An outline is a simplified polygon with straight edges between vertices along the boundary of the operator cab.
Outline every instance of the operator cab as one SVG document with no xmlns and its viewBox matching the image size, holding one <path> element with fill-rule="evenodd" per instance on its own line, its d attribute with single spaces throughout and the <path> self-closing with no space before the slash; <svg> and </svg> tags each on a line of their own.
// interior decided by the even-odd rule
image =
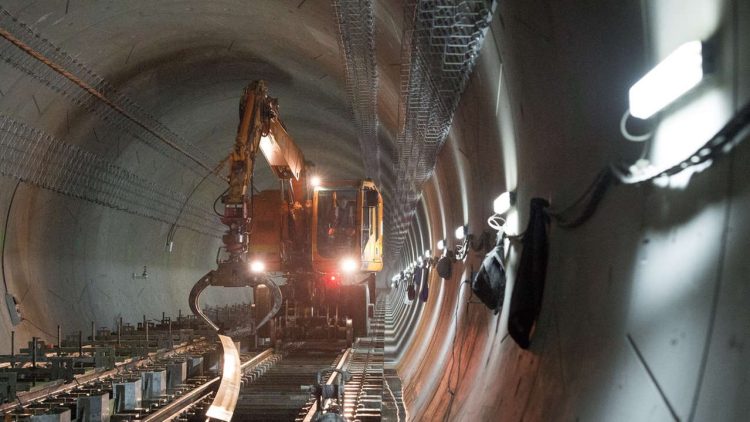
<svg viewBox="0 0 750 422">
<path fill-rule="evenodd" d="M 321 182 L 313 191 L 312 242 L 312 262 L 314 271 L 327 273 L 377 272 L 383 268 L 382 253 L 382 230 L 383 208 L 382 197 L 372 181 Z"/>
</svg>

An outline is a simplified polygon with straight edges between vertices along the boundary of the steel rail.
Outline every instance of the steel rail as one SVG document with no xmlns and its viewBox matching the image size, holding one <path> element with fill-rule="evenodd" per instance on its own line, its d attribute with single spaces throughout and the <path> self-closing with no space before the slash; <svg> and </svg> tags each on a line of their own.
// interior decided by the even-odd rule
<svg viewBox="0 0 750 422">
<path fill-rule="evenodd" d="M 17 407 L 26 405 L 51 395 L 63 393 L 85 384 L 119 374 L 122 370 L 137 368 L 150 363 L 156 358 L 162 358 L 171 356 L 175 354 L 185 353 L 193 349 L 207 344 L 206 338 L 201 338 L 196 341 L 162 352 L 152 352 L 144 357 L 135 358 L 122 362 L 116 364 L 114 369 L 101 372 L 95 371 L 91 373 L 75 376 L 73 381 L 65 384 L 56 384 L 37 390 L 25 393 L 19 393 L 16 402 L 7 403 L 0 406 L 0 413 L 10 411 Z"/>
<path fill-rule="evenodd" d="M 194 402 L 198 401 L 203 397 L 199 397 L 221 381 L 222 377 L 218 376 L 203 384 L 186 394 L 181 396 L 145 418 L 143 422 L 162 422 L 170 419 L 191 407 Z M 274 354 L 274 348 L 269 348 L 240 365 L 240 372 L 244 372 L 256 366 L 261 363 L 266 359 Z"/>
<path fill-rule="evenodd" d="M 347 348 L 346 350 L 337 363 L 334 369 L 342 370 L 352 352 L 352 348 Z M 314 419 L 312 419 L 318 410 L 317 405 L 317 400 L 315 400 L 305 416 L 302 422 L 310 422 Z M 336 377 L 340 374 L 337 372 L 333 371 L 327 380 L 325 385 L 332 385 L 335 381 Z"/>
</svg>

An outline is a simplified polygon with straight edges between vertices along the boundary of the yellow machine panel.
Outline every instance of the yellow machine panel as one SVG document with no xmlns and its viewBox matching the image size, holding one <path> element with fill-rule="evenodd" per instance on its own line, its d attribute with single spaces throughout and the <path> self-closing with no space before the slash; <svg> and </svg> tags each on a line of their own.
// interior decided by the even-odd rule
<svg viewBox="0 0 750 422">
<path fill-rule="evenodd" d="M 313 194 L 312 241 L 313 267 L 315 271 L 327 273 L 344 272 L 378 272 L 383 268 L 382 255 L 382 226 L 383 210 L 382 197 L 372 181 L 361 182 L 330 182 L 316 187 Z"/>
</svg>

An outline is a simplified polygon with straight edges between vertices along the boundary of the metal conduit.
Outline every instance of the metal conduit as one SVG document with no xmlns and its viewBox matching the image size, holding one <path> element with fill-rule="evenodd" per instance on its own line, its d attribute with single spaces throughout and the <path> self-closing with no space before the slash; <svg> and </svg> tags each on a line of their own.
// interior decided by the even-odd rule
<svg viewBox="0 0 750 422">
<path fill-rule="evenodd" d="M 357 130 L 366 176 L 373 179 L 379 186 L 382 182 L 380 159 L 380 148 L 378 136 L 377 101 L 377 76 L 375 52 L 373 6 L 372 0 L 332 0 L 337 23 L 339 47 L 344 65 L 347 92 L 352 114 Z"/>
<path fill-rule="evenodd" d="M 399 108 L 399 131 L 397 139 L 396 188 L 394 199 L 389 204 L 391 227 L 387 241 L 389 257 L 393 258 L 398 256 L 403 245 L 408 228 L 412 223 L 416 207 L 416 201 L 420 198 L 422 184 L 431 176 L 434 169 L 437 155 L 446 138 L 451 126 L 453 115 L 476 62 L 497 2 L 493 0 L 409 0 L 405 6 L 402 46 L 402 62 L 401 89 Z"/>
</svg>

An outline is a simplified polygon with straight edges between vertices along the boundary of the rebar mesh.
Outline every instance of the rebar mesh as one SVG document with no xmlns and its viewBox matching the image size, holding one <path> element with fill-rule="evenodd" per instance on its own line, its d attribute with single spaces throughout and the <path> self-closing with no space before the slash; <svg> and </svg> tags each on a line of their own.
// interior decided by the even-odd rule
<svg viewBox="0 0 750 422">
<path fill-rule="evenodd" d="M 169 186 L 155 183 L 120 167 L 97 155 L 55 138 L 37 129 L 28 126 L 9 117 L 0 115 L 0 175 L 16 178 L 33 185 L 69 196 L 169 224 L 175 223 L 187 198 Z M 217 217 L 212 213 L 188 204 L 182 212 L 177 226 L 211 236 L 220 237 L 224 230 Z"/>
<path fill-rule="evenodd" d="M 378 137 L 377 102 L 377 77 L 375 53 L 373 6 L 372 0 L 333 0 L 332 4 L 334 9 L 338 26 L 339 46 L 344 64 L 347 92 L 359 139 L 366 176 L 373 179 L 378 185 L 382 184 L 380 166 L 380 149 Z"/>
<path fill-rule="evenodd" d="M 0 59 L 5 62 L 62 95 L 80 108 L 97 116 L 104 122 L 124 132 L 168 158 L 182 165 L 191 171 L 202 175 L 207 174 L 185 155 L 169 147 L 163 140 L 173 143 L 198 160 L 204 163 L 210 162 L 210 158 L 202 151 L 164 125 L 141 106 L 115 89 L 111 84 L 95 73 L 85 65 L 11 15 L 7 10 L 0 8 L 0 27 L 28 46 L 64 69 L 72 75 L 102 94 L 117 107 L 126 112 L 127 116 L 102 101 L 44 63 L 16 46 L 4 38 L 0 38 Z"/>
<path fill-rule="evenodd" d="M 460 98 L 475 64 L 496 6 L 495 0 L 409 0 L 405 6 L 402 46 L 401 81 L 399 111 L 399 132 L 397 138 L 397 162 L 395 166 L 396 182 L 394 199 L 388 206 L 388 220 L 391 224 L 387 242 L 389 255 L 394 258 L 400 253 L 408 228 L 412 221 L 423 183 L 430 177 L 434 169 L 437 155 L 447 136 Z"/>
</svg>

